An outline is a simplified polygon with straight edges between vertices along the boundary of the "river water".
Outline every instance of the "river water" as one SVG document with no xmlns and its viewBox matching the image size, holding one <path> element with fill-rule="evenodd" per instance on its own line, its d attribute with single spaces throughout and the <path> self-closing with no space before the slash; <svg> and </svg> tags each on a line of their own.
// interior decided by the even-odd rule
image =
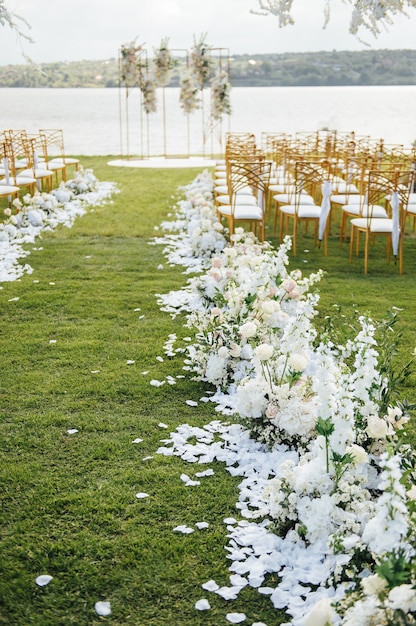
<svg viewBox="0 0 416 626">
<path fill-rule="evenodd" d="M 259 140 L 262 132 L 283 132 L 290 133 L 314 131 L 325 128 L 341 132 L 355 131 L 357 135 L 368 135 L 376 139 L 383 138 L 386 143 L 402 144 L 408 148 L 416 139 L 416 86 L 338 86 L 334 87 L 292 87 L 234 88 L 231 92 L 232 113 L 213 129 L 209 124 L 209 93 L 204 93 L 203 108 L 187 116 L 179 107 L 179 90 L 175 88 L 158 90 L 158 111 L 147 116 L 142 109 L 138 90 L 133 90 L 126 98 L 125 91 L 116 89 L 0 89 L 0 129 L 23 129 L 32 133 L 42 128 L 63 128 L 67 154 L 102 155 L 134 155 L 138 156 L 210 154 L 222 149 L 224 133 L 228 131 L 248 131 L 256 134 Z"/>
</svg>

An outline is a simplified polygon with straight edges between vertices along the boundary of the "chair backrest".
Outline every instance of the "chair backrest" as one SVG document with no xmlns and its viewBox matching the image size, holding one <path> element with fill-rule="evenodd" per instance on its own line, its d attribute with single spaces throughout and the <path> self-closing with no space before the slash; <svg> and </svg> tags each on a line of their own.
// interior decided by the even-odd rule
<svg viewBox="0 0 416 626">
<path fill-rule="evenodd" d="M 385 204 L 388 200 L 393 212 L 400 207 L 405 213 L 409 200 L 409 196 L 412 190 L 415 172 L 412 170 L 402 170 L 397 168 L 390 170 L 377 170 L 368 172 L 368 184 L 367 189 L 368 205 L 367 220 L 370 221 L 373 216 L 373 207 L 382 203 Z"/>
<path fill-rule="evenodd" d="M 261 158 L 259 159 L 236 160 L 230 162 L 229 171 L 230 199 L 230 203 L 234 211 L 236 200 L 236 196 L 239 191 L 248 187 L 250 188 L 257 199 L 257 203 L 265 212 L 267 193 L 270 179 L 272 163 Z"/>
<path fill-rule="evenodd" d="M 53 156 L 51 155 L 62 157 L 63 161 L 65 159 L 64 138 L 62 129 L 40 129 L 39 132 L 45 139 L 46 144 L 48 149 L 49 156 Z"/>
</svg>

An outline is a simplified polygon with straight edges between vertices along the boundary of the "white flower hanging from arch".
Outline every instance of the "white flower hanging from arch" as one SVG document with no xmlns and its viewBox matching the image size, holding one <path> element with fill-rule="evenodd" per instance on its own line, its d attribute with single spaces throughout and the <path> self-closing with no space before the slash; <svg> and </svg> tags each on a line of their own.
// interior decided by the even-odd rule
<svg viewBox="0 0 416 626">
<path fill-rule="evenodd" d="M 157 86 L 163 87 L 169 82 L 173 68 L 175 67 L 175 62 L 168 47 L 169 38 L 163 38 L 159 47 L 155 52 L 155 56 L 153 60 L 154 75 Z"/>
<path fill-rule="evenodd" d="M 343 0 L 344 3 L 352 5 L 352 12 L 349 27 L 350 33 L 357 36 L 360 29 L 367 29 L 375 38 L 389 25 L 393 24 L 395 16 L 400 15 L 408 16 L 407 9 L 412 8 L 416 8 L 416 0 Z M 261 15 L 273 15 L 277 17 L 279 21 L 279 27 L 284 27 L 294 23 L 294 19 L 291 12 L 292 10 L 293 0 L 258 0 L 258 10 L 253 10 L 250 12 Z M 324 15 L 325 13 L 325 21 L 324 28 L 330 19 L 331 0 L 325 0 Z"/>
<path fill-rule="evenodd" d="M 214 120 L 219 120 L 224 114 L 228 116 L 231 112 L 230 94 L 231 88 L 227 72 L 223 70 L 221 70 L 216 73 L 211 82 L 211 115 Z"/>
<path fill-rule="evenodd" d="M 211 70 L 212 63 L 209 55 L 210 48 L 206 42 L 206 38 L 207 34 L 206 33 L 201 36 L 199 40 L 194 39 L 194 45 L 191 50 L 190 55 L 190 66 L 193 77 L 197 87 L 201 90 L 203 90 L 205 85 L 208 80 Z"/>
<path fill-rule="evenodd" d="M 180 94 L 179 98 L 181 107 L 187 115 L 200 108 L 199 90 L 196 84 L 192 73 L 188 67 L 180 79 Z"/>
</svg>

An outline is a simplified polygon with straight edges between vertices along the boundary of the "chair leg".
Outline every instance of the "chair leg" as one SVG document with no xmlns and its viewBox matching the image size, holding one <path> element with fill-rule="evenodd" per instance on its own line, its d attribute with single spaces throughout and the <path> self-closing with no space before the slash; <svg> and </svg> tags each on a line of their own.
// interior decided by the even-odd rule
<svg viewBox="0 0 416 626">
<path fill-rule="evenodd" d="M 352 263 L 353 255 L 354 242 L 354 238 L 355 230 L 353 225 L 351 223 L 350 236 L 350 263 Z"/>
<path fill-rule="evenodd" d="M 294 219 L 293 230 L 293 255 L 296 256 L 297 254 L 297 222 L 296 215 Z"/>
<path fill-rule="evenodd" d="M 368 258 L 369 252 L 370 234 L 368 229 L 366 232 L 365 246 L 365 250 L 364 269 L 364 273 L 367 274 L 368 272 Z"/>
</svg>

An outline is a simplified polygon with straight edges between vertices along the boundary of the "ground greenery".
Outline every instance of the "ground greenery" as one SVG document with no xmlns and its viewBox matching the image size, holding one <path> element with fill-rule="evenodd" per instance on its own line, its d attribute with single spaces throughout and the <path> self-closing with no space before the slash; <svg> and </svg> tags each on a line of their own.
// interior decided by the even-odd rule
<svg viewBox="0 0 416 626">
<path fill-rule="evenodd" d="M 182 374 L 180 359 L 168 360 L 162 350 L 169 333 L 190 335 L 179 317 L 173 320 L 158 308 L 156 294 L 182 287 L 186 280 L 181 268 L 168 266 L 160 246 L 148 245 L 158 224 L 170 214 L 181 186 L 191 182 L 200 170 L 183 168 L 168 170 L 118 168 L 107 166 L 107 157 L 80 157 L 84 167 L 92 167 L 98 179 L 116 181 L 120 190 L 111 203 L 92 209 L 70 229 L 61 228 L 38 241 L 28 260 L 35 271 L 15 282 L 3 283 L 0 291 L 1 331 L 0 479 L 1 497 L 0 624 L 24 626 L 90 625 L 106 622 L 116 625 L 153 626 L 221 626 L 228 611 L 244 611 L 251 620 L 275 625 L 286 620 L 275 612 L 268 598 L 247 587 L 231 604 L 201 589 L 201 584 L 213 578 L 221 585 L 228 584 L 225 516 L 236 516 L 237 483 L 220 464 L 212 464 L 216 474 L 196 488 L 186 487 L 179 477 L 182 472 L 195 472 L 180 459 L 154 454 L 171 429 L 185 422 L 200 426 L 218 417 L 211 405 L 187 406 L 186 399 L 198 400 L 205 391 L 202 383 L 180 378 L 174 386 L 151 387 L 148 381 Z M 397 370 L 410 359 L 416 342 L 414 316 L 416 277 L 416 239 L 410 225 L 405 251 L 405 271 L 401 277 L 395 264 L 386 265 L 384 241 L 372 248 L 369 275 L 364 275 L 362 257 L 349 264 L 347 244 L 340 246 L 333 226 L 327 258 L 313 243 L 312 233 L 301 233 L 297 258 L 290 263 L 308 273 L 322 267 L 326 275 L 318 287 L 321 296 L 318 324 L 328 324 L 328 317 L 339 332 L 347 329 L 357 313 L 368 313 L 380 321 L 393 306 L 400 309 L 396 329 L 400 344 L 394 363 Z M 187 536 L 172 532 L 180 523 L 192 526 L 198 521 L 209 521 L 210 527 Z M 401 388 L 401 396 L 416 402 L 414 373 Z M 97 616 L 93 605 L 100 600 L 111 601 L 112 614 L 105 618 Z M 212 609 L 206 613 L 194 610 L 194 602 L 208 596 Z M 39 574 L 54 576 L 48 587 L 40 588 L 34 582 Z M 136 492 L 147 492 L 150 497 L 138 501 Z M 277 243 L 271 225 L 267 237 Z M 414 439 L 414 426 L 409 426 L 409 438 Z M 78 432 L 71 435 L 66 430 L 76 428 Z M 138 437 L 144 440 L 138 444 L 131 443 Z"/>
</svg>

